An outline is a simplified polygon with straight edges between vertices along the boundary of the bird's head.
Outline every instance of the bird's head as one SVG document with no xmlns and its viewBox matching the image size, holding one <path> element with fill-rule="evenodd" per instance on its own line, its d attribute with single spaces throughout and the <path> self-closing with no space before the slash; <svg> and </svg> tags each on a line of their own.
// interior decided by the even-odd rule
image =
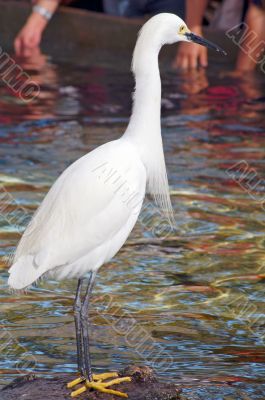
<svg viewBox="0 0 265 400">
<path fill-rule="evenodd" d="M 226 55 L 226 52 L 221 48 L 215 44 L 191 32 L 184 21 L 181 18 L 174 14 L 166 13 L 161 13 L 153 17 L 144 25 L 143 30 L 147 30 L 145 32 L 156 37 L 156 41 L 161 46 L 165 44 L 172 44 L 180 41 L 196 43 L 222 53 L 222 54 Z"/>
</svg>

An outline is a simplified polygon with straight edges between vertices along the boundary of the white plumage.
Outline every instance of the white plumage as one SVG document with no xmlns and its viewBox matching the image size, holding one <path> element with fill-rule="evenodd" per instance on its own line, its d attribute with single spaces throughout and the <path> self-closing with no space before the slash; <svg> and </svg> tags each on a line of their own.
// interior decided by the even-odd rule
<svg viewBox="0 0 265 400">
<path fill-rule="evenodd" d="M 153 195 L 157 203 L 166 214 L 170 224 L 174 223 L 173 213 L 170 200 L 160 127 L 161 86 L 158 62 L 158 55 L 162 44 L 180 41 L 192 41 L 199 40 L 201 44 L 209 43 L 191 33 L 184 22 L 174 14 L 159 14 L 148 21 L 141 30 L 134 52 L 132 67 L 136 81 L 133 110 L 129 124 L 124 134 L 120 139 L 101 146 L 78 160 L 65 170 L 49 191 L 25 232 L 18 246 L 13 264 L 9 271 L 9 285 L 15 289 L 24 289 L 44 275 L 48 274 L 58 279 L 84 276 L 87 272 L 96 270 L 114 256 L 125 242 L 137 220 L 146 190 Z"/>
<path fill-rule="evenodd" d="M 89 271 L 97 269 L 104 263 L 109 261 L 122 246 L 134 226 L 140 211 L 145 191 L 146 181 L 146 171 L 134 145 L 124 138 L 101 146 L 78 160 L 65 170 L 49 191 L 24 234 L 18 246 L 13 265 L 10 269 L 9 285 L 16 289 L 21 289 L 29 285 L 47 272 L 56 278 L 60 279 L 68 277 L 81 277 Z"/>
</svg>

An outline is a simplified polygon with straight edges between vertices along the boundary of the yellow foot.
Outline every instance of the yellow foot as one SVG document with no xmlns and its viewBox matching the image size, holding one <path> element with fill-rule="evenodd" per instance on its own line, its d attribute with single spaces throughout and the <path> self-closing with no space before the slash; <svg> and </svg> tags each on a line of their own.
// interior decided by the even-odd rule
<svg viewBox="0 0 265 400">
<path fill-rule="evenodd" d="M 82 387 L 76 390 L 71 393 L 71 397 L 76 397 L 84 392 L 88 389 L 92 389 L 96 390 L 100 392 L 116 395 L 124 398 L 128 398 L 127 394 L 113 389 L 109 389 L 110 386 L 119 384 L 125 382 L 131 382 L 131 377 L 118 377 L 119 375 L 115 372 L 112 373 L 93 374 L 93 379 L 91 382 L 81 377 L 67 384 L 67 388 L 71 389 L 77 385 L 84 383 Z M 106 380 L 112 378 L 117 378 L 111 380 L 106 382 Z"/>
<path fill-rule="evenodd" d="M 92 375 L 93 379 L 93 381 L 103 381 L 110 378 L 116 378 L 119 376 L 117 372 L 109 372 L 111 373 L 94 374 Z M 67 388 L 71 389 L 79 384 L 83 383 L 87 380 L 83 377 L 80 377 L 72 381 L 67 384 Z"/>
</svg>

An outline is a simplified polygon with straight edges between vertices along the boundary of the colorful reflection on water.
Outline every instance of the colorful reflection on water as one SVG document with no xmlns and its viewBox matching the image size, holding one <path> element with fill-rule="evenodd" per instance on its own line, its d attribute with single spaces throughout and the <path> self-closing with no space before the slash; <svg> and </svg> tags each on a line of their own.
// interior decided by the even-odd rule
<svg viewBox="0 0 265 400">
<path fill-rule="evenodd" d="M 264 334 L 264 288 L 265 268 L 264 245 L 264 144 L 265 81 L 263 76 L 227 74 L 217 66 L 208 70 L 185 74 L 163 72 L 162 128 L 172 196 L 177 222 L 175 232 L 162 227 L 158 211 L 147 201 L 140 220 L 126 245 L 112 262 L 101 269 L 94 292 L 93 306 L 91 310 L 93 363 L 96 370 L 120 368 L 132 363 L 146 364 L 158 368 L 165 379 L 185 385 L 188 398 L 208 398 L 264 399 Z M 34 79 L 41 84 L 41 94 L 33 104 L 25 104 L 2 84 L 0 88 L 1 197 L 4 189 L 17 203 L 5 197 L 8 206 L 2 208 L 3 217 L 0 222 L 1 252 L 0 276 L 1 282 L 1 384 L 10 381 L 34 361 L 36 373 L 49 376 L 58 372 L 76 372 L 72 306 L 76 282 L 45 281 L 25 294 L 15 295 L 7 290 L 7 266 L 5 258 L 13 253 L 23 226 L 60 172 L 77 158 L 102 143 L 118 137 L 123 131 L 128 121 L 133 83 L 130 75 L 109 66 L 92 65 L 86 68 L 69 65 L 53 65 L 44 58 L 38 59 L 38 68 L 33 64 L 27 66 Z M 228 169 L 241 162 L 256 173 L 256 187 L 248 180 L 235 179 Z M 111 298 L 111 304 L 105 302 L 106 298 Z"/>
</svg>

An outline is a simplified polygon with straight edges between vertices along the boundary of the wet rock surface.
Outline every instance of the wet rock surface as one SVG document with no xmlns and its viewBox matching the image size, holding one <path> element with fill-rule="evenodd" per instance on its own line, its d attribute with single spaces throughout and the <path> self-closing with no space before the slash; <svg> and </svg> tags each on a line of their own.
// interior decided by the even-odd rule
<svg viewBox="0 0 265 400">
<path fill-rule="evenodd" d="M 0 400 L 7 400 L 61 400 L 70 399 L 71 391 L 66 386 L 67 383 L 76 377 L 65 375 L 56 376 L 52 379 L 48 379 L 38 378 L 33 375 L 28 375 L 14 381 L 0 392 Z M 153 370 L 147 367 L 139 367 L 131 366 L 120 372 L 120 376 L 128 376 L 132 377 L 132 381 L 113 386 L 111 389 L 119 390 L 128 394 L 128 398 L 132 400 L 180 400 L 184 398 L 180 396 L 181 390 L 173 384 L 167 384 L 159 382 L 155 376 Z M 122 398 L 113 395 L 101 393 L 93 391 L 88 391 L 77 397 L 80 400 L 116 400 Z"/>
</svg>

